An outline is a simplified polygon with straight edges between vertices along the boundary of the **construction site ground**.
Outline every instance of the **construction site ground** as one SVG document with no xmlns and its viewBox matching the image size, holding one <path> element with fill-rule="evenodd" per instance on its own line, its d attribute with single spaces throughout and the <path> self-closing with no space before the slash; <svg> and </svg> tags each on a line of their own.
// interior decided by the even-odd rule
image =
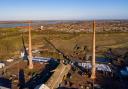
<svg viewBox="0 0 128 89">
<path fill-rule="evenodd" d="M 34 68 L 31 70 L 28 69 L 28 62 L 26 61 L 20 60 L 22 61 L 19 61 L 13 65 L 8 68 L 4 69 L 1 71 L 1 76 L 2 74 L 1 78 L 5 78 L 0 80 L 2 80 L 6 83 L 3 84 L 10 84 L 11 88 L 12 89 L 19 89 L 20 87 L 24 87 L 27 82 L 29 82 L 31 79 L 33 77 L 45 69 L 46 64 L 42 63 L 44 64 L 34 62 L 33 65 L 34 63 Z M 6 85 L 4 86 L 8 86 L 10 85 Z"/>
<path fill-rule="evenodd" d="M 67 76 L 60 85 L 61 86 L 57 89 L 128 89 L 128 82 L 126 78 L 124 79 L 116 78 L 118 77 L 111 76 L 111 73 L 107 74 L 107 75 L 101 72 L 97 72 L 96 74 L 96 78 L 93 82 L 90 78 L 91 73 L 89 73 L 89 72 L 85 74 L 86 73 L 81 74 L 83 73 L 78 70 L 77 70 L 73 71 L 75 70 L 70 70 L 68 75 Z M 94 87 L 96 88 L 93 88 Z"/>
</svg>

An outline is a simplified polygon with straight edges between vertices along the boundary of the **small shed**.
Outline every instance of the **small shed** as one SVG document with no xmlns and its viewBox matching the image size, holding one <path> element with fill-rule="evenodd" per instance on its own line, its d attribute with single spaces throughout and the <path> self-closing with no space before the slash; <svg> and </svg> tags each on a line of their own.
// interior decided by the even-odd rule
<svg viewBox="0 0 128 89">
<path fill-rule="evenodd" d="M 5 67 L 5 63 L 0 63 L 0 68 L 4 68 Z"/>
</svg>

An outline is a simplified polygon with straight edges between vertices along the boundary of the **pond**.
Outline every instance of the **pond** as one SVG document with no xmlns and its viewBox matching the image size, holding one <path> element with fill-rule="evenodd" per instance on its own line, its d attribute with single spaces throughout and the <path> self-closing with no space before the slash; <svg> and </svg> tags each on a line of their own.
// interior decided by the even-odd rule
<svg viewBox="0 0 128 89">
<path fill-rule="evenodd" d="M 28 26 L 28 24 L 22 23 L 15 23 L 9 24 L 11 23 L 7 24 L 0 24 L 0 28 L 8 28 L 13 27 L 24 26 Z"/>
</svg>

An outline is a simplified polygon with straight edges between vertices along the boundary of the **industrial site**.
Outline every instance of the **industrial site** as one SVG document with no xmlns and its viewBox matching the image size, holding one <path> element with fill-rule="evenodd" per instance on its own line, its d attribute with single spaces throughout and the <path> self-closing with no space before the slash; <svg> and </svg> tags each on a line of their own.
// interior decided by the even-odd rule
<svg viewBox="0 0 128 89">
<path fill-rule="evenodd" d="M 0 89 L 128 89 L 128 9 L 128 0 L 0 0 Z"/>
<path fill-rule="evenodd" d="M 15 22 L 0 22 L 7 25 L 11 23 L 13 27 L 8 28 L 6 27 L 1 27 L 1 32 L 0 36 L 1 40 L 0 49 L 1 60 L 0 65 L 0 72 L 1 76 L 0 81 L 1 87 L 5 87 L 8 89 L 49 89 L 108 89 L 126 89 L 128 82 L 127 80 L 128 76 L 128 72 L 127 68 L 128 62 L 128 49 L 127 45 L 128 37 L 127 39 L 128 32 L 127 34 L 127 29 L 123 30 L 120 28 L 127 28 L 128 21 L 114 20 L 116 21 L 110 21 L 111 25 L 106 29 L 112 29 L 116 28 L 116 25 L 121 27 L 113 32 L 112 30 L 105 31 L 105 28 L 99 32 L 98 28 L 106 27 L 109 21 L 56 21 L 53 25 L 45 22 L 37 21 Z M 72 32 L 68 31 L 63 31 L 58 29 L 66 29 L 64 25 L 70 25 L 68 26 L 74 25 L 72 26 L 76 27 L 71 29 L 83 29 L 83 31 Z M 90 24 L 87 28 L 82 28 L 87 25 L 86 23 Z M 62 28 L 56 29 L 57 25 Z M 49 26 L 54 29 L 48 29 Z M 19 26 L 21 24 L 24 24 L 24 26 Z M 18 27 L 15 25 L 19 24 Z M 101 24 L 104 23 L 104 25 Z"/>
</svg>

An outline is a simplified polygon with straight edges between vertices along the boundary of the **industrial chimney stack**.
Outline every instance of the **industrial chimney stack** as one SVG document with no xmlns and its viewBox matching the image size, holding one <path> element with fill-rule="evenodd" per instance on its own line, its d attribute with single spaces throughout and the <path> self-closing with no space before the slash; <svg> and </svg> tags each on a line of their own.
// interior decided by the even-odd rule
<svg viewBox="0 0 128 89">
<path fill-rule="evenodd" d="M 95 58 L 95 21 L 93 21 L 93 37 L 92 42 L 93 40 L 92 51 L 93 51 L 92 54 L 92 70 L 91 79 L 93 79 L 93 81 L 96 77 L 96 71 Z"/>
<path fill-rule="evenodd" d="M 32 41 L 31 36 L 31 22 L 29 20 L 29 69 L 33 69 L 32 56 L 32 44 L 31 39 Z"/>
</svg>

